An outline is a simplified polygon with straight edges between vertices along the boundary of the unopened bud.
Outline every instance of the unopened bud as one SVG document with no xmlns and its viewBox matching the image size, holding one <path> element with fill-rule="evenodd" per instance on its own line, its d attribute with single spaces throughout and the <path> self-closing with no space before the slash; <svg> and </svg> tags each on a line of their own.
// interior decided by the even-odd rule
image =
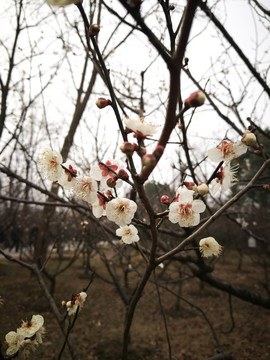
<svg viewBox="0 0 270 360">
<path fill-rule="evenodd" d="M 270 185 L 269 184 L 265 184 L 262 186 L 264 190 L 269 190 L 270 189 Z"/>
<path fill-rule="evenodd" d="M 111 100 L 103 98 L 98 98 L 96 102 L 96 106 L 100 109 L 102 109 L 106 107 L 107 106 L 112 104 Z"/>
<path fill-rule="evenodd" d="M 161 203 L 167 205 L 170 203 L 170 200 L 168 196 L 167 195 L 163 195 L 160 199 Z"/>
<path fill-rule="evenodd" d="M 205 94 L 200 90 L 198 90 L 190 95 L 184 102 L 185 109 L 188 109 L 192 107 L 197 107 L 203 105 L 205 101 Z"/>
<path fill-rule="evenodd" d="M 185 57 L 184 60 L 184 65 L 187 66 L 189 62 L 189 58 L 187 57 Z"/>
<path fill-rule="evenodd" d="M 183 125 L 179 122 L 177 125 L 177 126 L 181 131 L 183 129 Z"/>
<path fill-rule="evenodd" d="M 135 149 L 134 146 L 135 145 L 129 142 L 125 142 L 120 146 L 120 150 L 125 154 L 128 155 L 132 155 Z"/>
<path fill-rule="evenodd" d="M 116 186 L 116 182 L 115 177 L 113 177 L 109 178 L 106 182 L 106 183 L 110 188 L 114 188 Z"/>
<path fill-rule="evenodd" d="M 248 132 L 244 134 L 241 140 L 245 145 L 250 146 L 254 146 L 256 143 L 256 136 L 255 134 L 251 132 Z"/>
<path fill-rule="evenodd" d="M 68 308 L 70 308 L 72 305 L 71 301 L 66 302 L 66 305 L 64 305 Z"/>
<path fill-rule="evenodd" d="M 128 180 L 129 176 L 127 172 L 123 169 L 120 169 L 118 172 L 118 176 L 119 178 L 124 180 Z"/>
<path fill-rule="evenodd" d="M 155 166 L 157 161 L 156 162 L 156 157 L 152 154 L 147 154 L 143 156 L 142 160 L 142 164 L 147 167 L 150 167 Z"/>
<path fill-rule="evenodd" d="M 172 5 L 169 5 L 169 10 L 172 11 L 175 9 L 175 5 L 174 4 L 170 4 Z"/>
<path fill-rule="evenodd" d="M 209 192 L 209 188 L 207 184 L 203 183 L 202 183 L 197 186 L 197 190 L 198 194 L 203 196 L 204 195 L 208 194 Z"/>
<path fill-rule="evenodd" d="M 97 24 L 91 24 L 89 28 L 89 35 L 90 37 L 95 36 L 99 33 L 100 29 L 100 26 Z"/>
<path fill-rule="evenodd" d="M 61 303 L 62 306 L 65 307 L 66 307 L 66 301 L 63 300 Z"/>
<path fill-rule="evenodd" d="M 197 191 L 197 187 L 195 183 L 193 182 L 184 182 L 183 184 L 185 185 L 188 190 L 190 190 Z"/>
<path fill-rule="evenodd" d="M 156 158 L 156 159 L 160 159 L 160 158 L 162 155 L 164 151 L 164 147 L 160 145 L 157 145 L 157 146 L 154 151 L 153 153 Z"/>
<path fill-rule="evenodd" d="M 254 153 L 256 155 L 260 156 L 262 153 L 260 150 L 254 150 L 253 154 Z"/>
</svg>

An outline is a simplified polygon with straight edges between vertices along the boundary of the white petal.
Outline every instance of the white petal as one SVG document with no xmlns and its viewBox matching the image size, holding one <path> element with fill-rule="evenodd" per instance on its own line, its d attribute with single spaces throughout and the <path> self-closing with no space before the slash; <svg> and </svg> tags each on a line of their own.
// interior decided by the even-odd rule
<svg viewBox="0 0 270 360">
<path fill-rule="evenodd" d="M 102 172 L 98 165 L 96 165 L 92 167 L 90 171 L 90 176 L 97 181 L 100 181 L 102 178 Z"/>
<path fill-rule="evenodd" d="M 201 213 L 205 211 L 206 207 L 206 205 L 202 202 L 204 201 L 198 200 L 194 200 L 192 203 L 192 210 L 196 213 Z"/>
<path fill-rule="evenodd" d="M 207 154 L 210 160 L 214 161 L 215 162 L 219 162 L 223 160 L 222 153 L 219 149 L 215 148 L 211 148 L 213 149 L 208 150 Z"/>
<path fill-rule="evenodd" d="M 124 232 L 123 228 L 118 228 L 116 231 L 116 235 L 120 237 L 122 237 Z"/>
</svg>

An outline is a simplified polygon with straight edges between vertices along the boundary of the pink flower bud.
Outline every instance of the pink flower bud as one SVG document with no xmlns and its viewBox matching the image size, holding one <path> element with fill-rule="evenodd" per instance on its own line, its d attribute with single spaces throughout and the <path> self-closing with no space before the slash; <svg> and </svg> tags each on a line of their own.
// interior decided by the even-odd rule
<svg viewBox="0 0 270 360">
<path fill-rule="evenodd" d="M 89 35 L 90 37 L 95 36 L 99 33 L 100 29 L 100 26 L 97 24 L 91 24 L 89 28 Z"/>
<path fill-rule="evenodd" d="M 107 106 L 112 104 L 111 100 L 103 98 L 98 98 L 96 102 L 96 106 L 100 109 L 102 109 L 106 107 Z"/>
<path fill-rule="evenodd" d="M 254 146 L 256 143 L 256 135 L 254 133 L 248 132 L 244 134 L 241 140 L 246 146 Z"/>
<path fill-rule="evenodd" d="M 124 154 L 129 155 L 133 155 L 133 153 L 135 150 L 135 149 L 134 145 L 137 145 L 135 144 L 133 144 L 129 142 L 124 142 L 120 147 L 120 149 Z"/>
<path fill-rule="evenodd" d="M 269 190 L 270 189 L 270 185 L 269 184 L 265 184 L 262 186 L 264 190 Z"/>
<path fill-rule="evenodd" d="M 142 164 L 147 167 L 151 167 L 155 166 L 156 162 L 157 162 L 156 157 L 152 154 L 145 154 L 142 158 Z"/>
<path fill-rule="evenodd" d="M 203 105 L 205 101 L 205 97 L 204 93 L 200 90 L 198 90 L 190 95 L 184 102 L 185 109 L 188 109 L 192 107 L 197 107 Z"/>
<path fill-rule="evenodd" d="M 123 169 L 120 169 L 118 172 L 118 176 L 119 178 L 124 180 L 128 180 L 129 176 L 127 172 Z"/>
<path fill-rule="evenodd" d="M 259 150 L 254 150 L 253 154 L 254 153 L 256 155 L 261 156 L 262 152 Z"/>
<path fill-rule="evenodd" d="M 207 184 L 203 183 L 202 183 L 197 186 L 197 190 L 198 194 L 203 196 L 204 195 L 208 194 L 209 192 L 209 188 Z"/>
<path fill-rule="evenodd" d="M 170 201 L 169 197 L 167 195 L 163 195 L 160 199 L 161 203 L 167 205 L 169 205 Z"/>
<path fill-rule="evenodd" d="M 113 177 L 109 178 L 106 182 L 107 184 L 110 188 L 114 188 L 116 185 L 116 181 L 115 177 Z"/>
<path fill-rule="evenodd" d="M 189 191 L 190 190 L 196 191 L 197 189 L 197 187 L 194 182 L 185 182 L 183 183 Z"/>
<path fill-rule="evenodd" d="M 153 153 L 157 160 L 158 159 L 162 156 L 162 155 L 164 151 L 164 147 L 160 145 L 158 145 L 155 149 Z"/>
</svg>

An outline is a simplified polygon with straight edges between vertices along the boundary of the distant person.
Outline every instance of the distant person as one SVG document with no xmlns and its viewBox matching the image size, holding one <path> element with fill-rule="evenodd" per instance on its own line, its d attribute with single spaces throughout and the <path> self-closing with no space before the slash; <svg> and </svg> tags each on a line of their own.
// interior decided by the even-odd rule
<svg viewBox="0 0 270 360">
<path fill-rule="evenodd" d="M 15 251 L 18 252 L 21 244 L 22 244 L 23 231 L 21 227 L 15 224 L 12 228 L 11 231 L 11 243 L 9 248 L 10 252 L 15 246 Z"/>
<path fill-rule="evenodd" d="M 36 242 L 38 238 L 39 229 L 37 225 L 38 224 L 33 224 L 33 225 L 29 233 L 29 245 L 32 250 L 32 247 Z"/>
</svg>

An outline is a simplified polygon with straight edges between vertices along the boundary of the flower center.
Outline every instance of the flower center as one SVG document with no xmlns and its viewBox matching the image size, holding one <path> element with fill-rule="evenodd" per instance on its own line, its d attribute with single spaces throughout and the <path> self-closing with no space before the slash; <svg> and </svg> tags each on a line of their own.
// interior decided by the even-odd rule
<svg viewBox="0 0 270 360">
<path fill-rule="evenodd" d="M 188 203 L 184 204 L 180 204 L 179 207 L 179 214 L 181 218 L 187 218 L 193 215 L 192 204 Z"/>
<path fill-rule="evenodd" d="M 89 181 L 86 181 L 82 183 L 82 190 L 85 192 L 91 191 L 92 185 Z"/>
<path fill-rule="evenodd" d="M 224 158 L 229 155 L 233 153 L 234 144 L 231 142 L 228 143 L 227 141 L 222 141 L 221 145 L 217 147 L 222 153 Z"/>
<path fill-rule="evenodd" d="M 52 156 L 50 160 L 50 166 L 51 168 L 55 168 L 59 165 L 57 161 L 56 156 Z"/>
</svg>

